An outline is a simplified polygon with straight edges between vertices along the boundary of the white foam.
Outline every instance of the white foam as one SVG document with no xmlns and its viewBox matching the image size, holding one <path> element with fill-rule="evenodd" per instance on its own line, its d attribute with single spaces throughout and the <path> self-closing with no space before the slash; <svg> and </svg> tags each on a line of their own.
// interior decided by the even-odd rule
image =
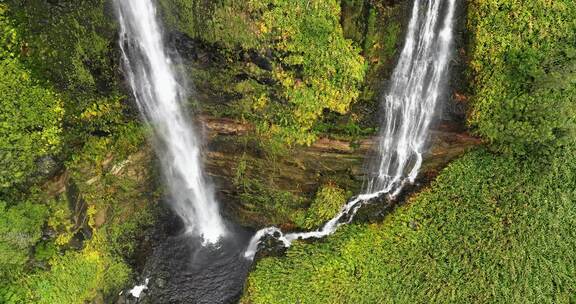
<svg viewBox="0 0 576 304">
<path fill-rule="evenodd" d="M 149 278 L 148 280 L 148 278 L 145 279 L 145 284 L 141 285 L 134 286 L 129 292 L 132 296 L 139 299 L 143 291 L 148 289 Z"/>
</svg>

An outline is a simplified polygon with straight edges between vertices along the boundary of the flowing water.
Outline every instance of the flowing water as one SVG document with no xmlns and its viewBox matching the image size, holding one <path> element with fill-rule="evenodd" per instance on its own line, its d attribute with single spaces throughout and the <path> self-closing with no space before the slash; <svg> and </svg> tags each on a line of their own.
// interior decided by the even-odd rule
<svg viewBox="0 0 576 304">
<path fill-rule="evenodd" d="M 347 203 L 336 216 L 316 231 L 284 234 L 281 230 L 275 227 L 266 228 L 257 232 L 250 242 L 245 253 L 246 258 L 253 259 L 264 236 L 271 236 L 282 242 L 284 246 L 289 247 L 292 241 L 299 239 L 321 238 L 334 233 L 339 226 L 350 222 L 359 208 L 370 201 L 383 195 L 387 195 L 393 198 L 399 194 L 405 184 L 414 182 L 420 169 L 430 129 L 446 78 L 453 42 L 453 31 L 456 0 L 415 0 L 412 9 L 404 46 L 392 76 L 391 84 L 382 102 L 384 115 L 379 143 L 379 156 L 366 188 L 363 193 Z"/>
<path fill-rule="evenodd" d="M 205 243 L 217 243 L 226 233 L 225 224 L 220 215 L 214 192 L 203 175 L 201 156 L 200 143 L 190 123 L 190 117 L 186 115 L 184 105 L 187 99 L 187 95 L 184 78 L 179 74 L 165 48 L 161 27 L 158 22 L 156 9 L 152 0 L 115 0 L 120 28 L 120 44 L 127 77 L 143 118 L 153 129 L 155 146 L 171 196 L 171 202 L 175 211 L 183 220 L 187 231 L 201 236 Z"/>
<path fill-rule="evenodd" d="M 156 227 L 150 238 L 151 251 L 142 270 L 140 283 L 144 285 L 134 287 L 129 291 L 133 297 L 140 296 L 139 301 L 129 301 L 125 303 L 193 303 L 197 304 L 232 303 L 237 302 L 243 291 L 246 278 L 253 262 L 243 257 L 243 251 L 253 232 L 244 229 L 231 223 L 229 227 L 230 232 L 219 244 L 218 248 L 211 246 L 204 246 L 201 239 L 197 236 L 181 233 L 181 221 L 173 215 L 169 214 L 161 218 L 161 224 Z M 143 291 L 142 295 L 133 293 Z"/>
<path fill-rule="evenodd" d="M 227 303 L 235 301 L 240 297 L 251 262 L 242 255 L 251 233 L 230 223 L 226 226 L 220 215 L 214 192 L 203 176 L 200 143 L 193 130 L 190 117 L 185 114 L 186 90 L 184 78 L 177 70 L 164 45 L 163 36 L 157 17 L 156 9 L 152 0 L 115 0 L 120 28 L 120 44 L 127 77 L 143 118 L 151 126 L 154 133 L 154 143 L 171 196 L 170 203 L 179 218 L 167 217 L 153 235 L 152 248 L 142 272 L 144 284 L 125 291 L 124 296 L 130 295 L 132 299 L 126 298 L 127 303 L 134 303 L 133 298 L 139 298 L 144 294 L 146 303 Z"/>
</svg>

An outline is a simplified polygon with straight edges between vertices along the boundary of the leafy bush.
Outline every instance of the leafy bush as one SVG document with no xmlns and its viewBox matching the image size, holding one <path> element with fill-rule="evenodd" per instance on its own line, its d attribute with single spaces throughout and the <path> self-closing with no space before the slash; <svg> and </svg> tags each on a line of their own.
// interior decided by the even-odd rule
<svg viewBox="0 0 576 304">
<path fill-rule="evenodd" d="M 238 46 L 248 49 L 258 47 L 258 41 L 255 33 L 258 29 L 255 20 L 257 10 L 265 7 L 263 1 L 233 1 L 227 0 L 221 1 L 199 0 L 160 0 L 159 3 L 163 11 L 163 19 L 166 24 L 172 28 L 176 28 L 191 37 L 198 38 L 213 44 L 217 44 L 227 48 L 233 49 Z"/>
<path fill-rule="evenodd" d="M 243 303 L 499 303 L 571 303 L 576 292 L 576 261 L 572 253 L 576 245 L 576 235 L 573 228 L 576 223 L 576 181 L 575 146 L 560 149 L 547 159 L 534 158 L 527 160 L 504 156 L 496 156 L 484 150 L 475 151 L 456 161 L 443 171 L 429 189 L 410 199 L 409 204 L 399 208 L 380 224 L 355 224 L 344 227 L 334 235 L 321 242 L 294 244 L 285 257 L 265 258 L 257 263 L 255 271 L 250 275 Z"/>
<path fill-rule="evenodd" d="M 36 76 L 51 81 L 60 88 L 78 93 L 99 91 L 108 91 L 113 83 L 116 75 L 112 46 L 115 42 L 113 38 L 116 32 L 115 26 L 110 17 L 112 12 L 106 13 L 105 0 L 72 1 L 30 1 L 6 0 L 11 9 L 11 17 L 15 20 L 19 30 L 25 42 L 24 46 L 26 63 L 32 68 Z"/>
<path fill-rule="evenodd" d="M 274 118 L 269 130 L 280 135 L 288 142 L 305 143 L 310 144 L 314 138 L 306 135 L 316 121 L 321 117 L 324 110 L 328 110 L 343 114 L 348 111 L 352 102 L 356 100 L 359 94 L 359 87 L 363 80 L 365 71 L 363 58 L 358 55 L 359 50 L 352 47 L 351 41 L 343 38 L 343 33 L 339 22 L 340 6 L 339 1 L 303 1 L 271 1 L 271 9 L 263 14 L 262 31 L 267 39 L 273 42 L 274 53 L 283 55 L 277 57 L 280 63 L 274 66 L 272 73 L 282 88 L 281 96 L 291 104 L 287 114 L 270 107 Z M 276 131 L 275 126 L 281 127 Z"/>
<path fill-rule="evenodd" d="M 64 143 L 62 158 L 67 159 L 91 136 L 120 138 L 131 137 L 131 132 L 136 131 L 135 124 L 138 118 L 127 103 L 118 83 L 119 56 L 114 51 L 116 44 L 116 24 L 113 19 L 110 2 L 103 0 L 75 1 L 21 1 L 7 0 L 7 5 L 10 9 L 8 16 L 17 29 L 21 41 L 20 52 L 20 61 L 30 72 L 30 78 L 48 84 L 57 91 L 65 112 L 61 119 L 65 128 L 61 139 Z"/>
<path fill-rule="evenodd" d="M 145 153 L 140 153 L 137 159 L 126 159 L 142 146 L 144 134 L 117 86 L 117 59 L 113 52 L 115 25 L 106 13 L 106 1 L 7 1 L 0 3 L 0 258 L 0 303 L 84 303 L 99 295 L 116 294 L 126 282 L 131 271 L 122 258 L 132 253 L 139 228 L 151 221 L 147 201 L 150 197 Z M 65 161 L 67 172 L 66 191 L 80 195 L 83 206 L 70 210 L 77 202 L 68 202 L 66 194 L 60 194 L 61 181 L 49 181 L 29 178 L 35 175 L 35 162 L 46 156 L 57 156 L 56 161 Z M 23 187 L 43 183 L 43 193 Z M 131 168 L 129 173 L 120 174 L 124 166 Z M 91 230 L 83 235 L 86 239 L 79 237 L 79 232 Z"/>
<path fill-rule="evenodd" d="M 33 303 L 44 304 L 61 303 L 80 304 L 92 299 L 100 292 L 107 293 L 117 290 L 118 286 L 123 286 L 129 278 L 130 271 L 127 265 L 114 259 L 100 250 L 89 246 L 81 252 L 68 251 L 65 255 L 54 257 L 50 262 L 51 270 L 31 275 L 22 279 L 18 288 L 12 288 L 17 297 L 21 301 L 13 301 L 7 300 L 7 303 Z M 98 242 L 92 241 L 92 245 Z"/>
<path fill-rule="evenodd" d="M 500 151 L 522 154 L 553 149 L 558 146 L 574 140 L 576 129 L 576 34 L 576 2 L 569 0 L 547 1 L 511 1 L 475 0 L 468 4 L 468 29 L 472 35 L 471 48 L 471 68 L 474 88 L 470 121 L 477 133 L 487 138 Z"/>
</svg>

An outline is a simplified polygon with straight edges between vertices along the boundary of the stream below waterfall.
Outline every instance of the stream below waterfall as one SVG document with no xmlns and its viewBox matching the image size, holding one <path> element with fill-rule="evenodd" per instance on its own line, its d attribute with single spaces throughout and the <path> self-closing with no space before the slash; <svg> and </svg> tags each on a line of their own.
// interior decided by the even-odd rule
<svg viewBox="0 0 576 304">
<path fill-rule="evenodd" d="M 252 261 L 245 259 L 242 254 L 253 232 L 243 227 L 230 225 L 232 232 L 215 247 L 211 245 L 205 247 L 202 238 L 188 233 L 183 233 L 185 228 L 178 216 L 168 209 L 155 228 L 150 231 L 148 252 L 140 275 L 141 283 L 148 282 L 140 299 L 129 296 L 129 290 L 125 291 L 120 303 L 196 303 L 200 304 L 217 303 L 233 303 L 238 301 L 242 294 L 246 278 L 252 265 Z"/>
</svg>

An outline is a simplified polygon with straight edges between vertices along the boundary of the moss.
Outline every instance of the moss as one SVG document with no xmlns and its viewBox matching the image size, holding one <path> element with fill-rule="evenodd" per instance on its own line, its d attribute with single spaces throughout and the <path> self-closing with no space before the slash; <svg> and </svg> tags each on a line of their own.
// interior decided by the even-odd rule
<svg viewBox="0 0 576 304">
<path fill-rule="evenodd" d="M 318 228 L 336 215 L 341 209 L 347 201 L 347 200 L 352 194 L 340 188 L 333 183 L 329 183 L 321 186 L 318 190 L 309 208 L 301 215 L 301 219 L 297 221 L 297 225 L 303 228 L 308 229 Z"/>
<path fill-rule="evenodd" d="M 256 34 L 258 30 L 253 13 L 265 5 L 252 1 L 233 1 L 229 0 L 219 1 L 195 0 L 188 1 L 168 0 L 159 1 L 165 22 L 169 27 L 174 28 L 184 33 L 193 38 L 201 39 L 211 44 L 217 44 L 222 46 L 227 49 L 233 49 L 237 47 L 248 49 L 255 48 L 259 45 Z"/>
<path fill-rule="evenodd" d="M 240 220 L 255 225 L 291 225 L 297 215 L 297 211 L 304 205 L 307 199 L 301 195 L 281 189 L 274 181 L 274 177 L 270 175 L 265 176 L 255 173 L 262 170 L 260 166 L 265 166 L 270 165 L 270 162 L 264 161 L 259 161 L 244 155 L 235 169 L 235 175 L 233 181 L 234 185 L 238 192 L 237 198 L 239 199 L 242 206 L 241 216 L 246 218 Z M 246 165 L 250 160 L 250 166 Z"/>
<path fill-rule="evenodd" d="M 341 22 L 344 35 L 347 39 L 351 39 L 357 46 L 362 47 L 364 44 L 368 23 L 366 21 L 366 17 L 367 13 L 370 9 L 370 4 L 364 0 L 344 0 L 340 2 L 342 7 Z"/>
</svg>

